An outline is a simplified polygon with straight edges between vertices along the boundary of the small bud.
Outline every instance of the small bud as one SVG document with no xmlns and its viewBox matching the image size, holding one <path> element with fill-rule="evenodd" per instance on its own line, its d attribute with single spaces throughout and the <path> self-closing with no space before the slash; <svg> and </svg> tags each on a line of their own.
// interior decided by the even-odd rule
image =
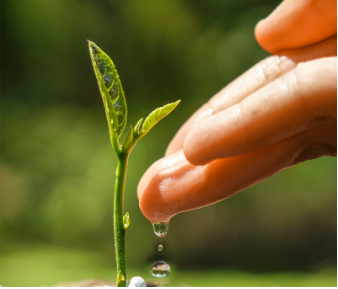
<svg viewBox="0 0 338 289">
<path fill-rule="evenodd" d="M 129 226 L 130 224 L 130 219 L 129 212 L 127 212 L 123 218 L 123 223 L 125 231 Z"/>
<path fill-rule="evenodd" d="M 124 275 L 123 275 L 121 270 L 120 270 L 117 277 L 117 283 L 120 284 L 120 283 L 125 281 L 125 279 Z"/>
</svg>

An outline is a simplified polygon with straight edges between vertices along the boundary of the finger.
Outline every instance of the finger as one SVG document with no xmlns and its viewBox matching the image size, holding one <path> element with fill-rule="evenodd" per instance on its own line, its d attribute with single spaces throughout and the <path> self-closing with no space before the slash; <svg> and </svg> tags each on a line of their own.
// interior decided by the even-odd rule
<svg viewBox="0 0 338 289">
<path fill-rule="evenodd" d="M 289 49 L 297 48 L 318 42 L 337 34 L 337 2 L 333 0 L 285 0 L 265 19 L 260 21 L 257 25 L 255 31 L 256 38 L 260 45 L 266 50 L 273 53 Z"/>
<path fill-rule="evenodd" d="M 337 56 L 337 35 L 328 38 L 318 43 L 311 45 L 295 49 L 284 50 L 276 54 L 280 56 L 285 56 L 291 60 L 296 64 L 301 62 L 305 62 L 316 59 L 326 57 Z"/>
<path fill-rule="evenodd" d="M 168 222 L 171 217 L 181 212 L 200 208 L 220 201 L 248 187 L 260 182 L 282 170 L 296 163 L 324 155 L 336 155 L 336 124 L 326 124 L 314 128 L 247 154 L 229 158 L 216 160 L 205 166 L 194 166 L 187 161 L 181 151 L 160 160 L 150 167 L 140 182 L 138 189 L 139 205 L 144 216 L 152 222 Z"/>
<path fill-rule="evenodd" d="M 192 127 L 201 120 L 206 118 L 233 105 L 238 103 L 251 94 L 269 83 L 293 69 L 299 62 L 303 62 L 323 57 L 335 56 L 337 53 L 337 36 L 331 38 L 307 47 L 286 51 L 281 53 L 277 56 L 271 56 L 263 60 L 247 71 L 223 89 L 192 115 L 186 123 L 179 130 L 169 145 L 165 155 L 169 155 L 183 148 L 183 143 L 186 136 Z"/>
<path fill-rule="evenodd" d="M 322 123 L 336 121 L 337 111 L 336 112 L 337 100 L 336 94 L 337 88 L 337 61 L 336 57 L 315 60 L 300 64 L 294 69 L 282 77 L 277 79 L 246 98 L 241 102 L 198 123 L 191 129 L 185 139 L 183 148 L 185 156 L 192 164 L 201 165 L 218 158 L 228 157 L 245 153 L 293 135 L 311 127 L 316 126 Z"/>
</svg>

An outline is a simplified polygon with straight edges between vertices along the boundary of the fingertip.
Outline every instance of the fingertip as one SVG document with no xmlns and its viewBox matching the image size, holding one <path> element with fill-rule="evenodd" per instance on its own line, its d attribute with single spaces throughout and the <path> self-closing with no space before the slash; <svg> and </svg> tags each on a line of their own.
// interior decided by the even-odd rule
<svg viewBox="0 0 338 289">
<path fill-rule="evenodd" d="M 138 188 L 138 192 L 139 206 L 141 211 L 145 218 L 147 218 L 151 223 L 160 222 L 158 221 L 164 222 L 168 222 L 171 217 L 165 216 L 160 213 L 162 208 L 161 195 L 159 189 L 159 178 L 158 174 L 159 172 L 157 168 L 156 169 L 156 163 L 149 168 L 142 178 L 139 184 Z"/>
<path fill-rule="evenodd" d="M 138 186 L 138 192 L 139 206 L 144 216 L 151 222 L 168 222 L 172 216 L 180 212 L 179 208 L 175 203 L 175 197 L 178 193 L 174 191 L 175 183 L 172 176 L 176 174 L 176 177 L 186 168 L 190 169 L 191 165 L 186 160 L 181 150 L 167 157 L 161 159 L 154 163 L 146 172 L 143 176 Z"/>
<path fill-rule="evenodd" d="M 256 39 L 259 45 L 265 50 L 271 53 L 275 53 L 276 52 L 274 48 L 271 46 L 269 34 L 267 33 L 268 31 L 267 26 L 269 22 L 268 20 L 267 22 L 267 18 L 261 20 L 256 24 L 254 32 L 255 36 Z"/>
</svg>

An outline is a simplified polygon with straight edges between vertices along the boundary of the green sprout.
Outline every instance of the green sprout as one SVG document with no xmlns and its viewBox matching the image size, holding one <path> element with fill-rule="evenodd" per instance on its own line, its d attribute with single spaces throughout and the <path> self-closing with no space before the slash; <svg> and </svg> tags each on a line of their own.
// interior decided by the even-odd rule
<svg viewBox="0 0 338 289">
<path fill-rule="evenodd" d="M 114 231 L 115 247 L 117 270 L 117 287 L 125 287 L 127 278 L 126 271 L 125 244 L 125 233 L 130 224 L 130 219 L 128 211 L 123 217 L 123 204 L 127 164 L 129 156 L 137 141 L 147 134 L 152 127 L 162 119 L 173 111 L 180 102 L 180 100 L 174 103 L 170 103 L 151 112 L 144 122 L 142 117 L 138 122 L 134 128 L 131 126 L 122 145 L 119 144 L 119 139 L 125 127 L 127 120 L 127 108 L 125 96 L 122 87 L 120 79 L 114 64 L 108 55 L 101 50 L 95 43 L 88 41 L 90 55 L 102 98 L 108 123 L 111 144 L 118 158 L 118 163 L 116 173 L 115 191 L 114 200 Z"/>
</svg>

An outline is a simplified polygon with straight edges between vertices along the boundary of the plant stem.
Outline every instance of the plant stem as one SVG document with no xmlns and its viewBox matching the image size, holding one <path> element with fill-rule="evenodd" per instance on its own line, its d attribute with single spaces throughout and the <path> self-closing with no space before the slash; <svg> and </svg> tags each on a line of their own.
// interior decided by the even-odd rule
<svg viewBox="0 0 338 289">
<path fill-rule="evenodd" d="M 125 243 L 125 231 L 123 221 L 123 206 L 125 183 L 127 167 L 129 153 L 123 152 L 118 155 L 118 162 L 116 174 L 115 192 L 114 205 L 114 228 L 115 248 L 117 271 L 117 275 L 118 277 L 120 270 L 123 275 L 125 279 L 125 281 L 117 280 L 117 287 L 125 287 L 127 278 L 126 273 Z"/>
</svg>

